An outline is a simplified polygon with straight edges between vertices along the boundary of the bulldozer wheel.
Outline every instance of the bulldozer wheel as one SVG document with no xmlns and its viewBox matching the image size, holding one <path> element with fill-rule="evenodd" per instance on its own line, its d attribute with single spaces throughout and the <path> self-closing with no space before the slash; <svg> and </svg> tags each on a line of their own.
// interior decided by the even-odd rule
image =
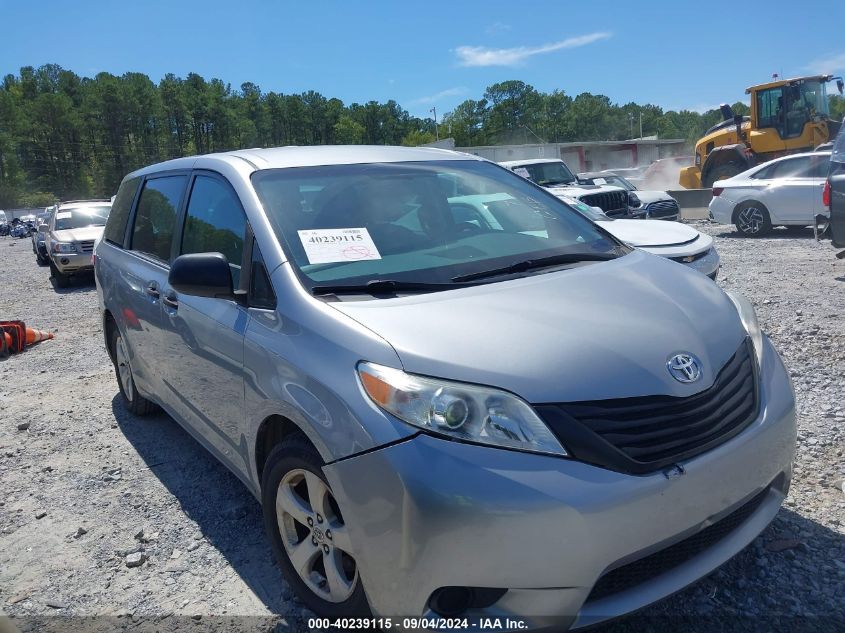
<svg viewBox="0 0 845 633">
<path fill-rule="evenodd" d="M 714 182 L 732 177 L 744 171 L 743 167 L 735 163 L 726 163 L 716 167 L 709 173 L 706 181 L 702 183 L 705 188 L 709 188 L 712 187 Z"/>
</svg>

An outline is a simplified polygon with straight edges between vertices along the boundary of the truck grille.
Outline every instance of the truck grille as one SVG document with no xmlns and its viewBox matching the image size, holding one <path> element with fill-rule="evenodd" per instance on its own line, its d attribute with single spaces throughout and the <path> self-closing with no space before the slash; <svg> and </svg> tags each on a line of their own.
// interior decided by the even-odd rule
<svg viewBox="0 0 845 633">
<path fill-rule="evenodd" d="M 654 219 L 666 218 L 667 217 L 676 218 L 680 212 L 677 202 L 673 200 L 668 200 L 664 201 L 658 201 L 645 205 L 646 217 Z"/>
<path fill-rule="evenodd" d="M 722 369 L 711 387 L 689 397 L 680 397 L 661 395 L 569 403 L 536 405 L 535 408 L 561 442 L 576 458 L 614 470 L 640 474 L 660 469 L 705 451 L 726 441 L 741 431 L 756 418 L 758 410 L 757 376 L 752 343 L 747 338 Z"/>
<path fill-rule="evenodd" d="M 650 555 L 605 573 L 594 586 L 586 601 L 588 603 L 631 589 L 678 566 L 700 554 L 726 537 L 748 519 L 760 505 L 770 490 L 770 485 L 734 511 L 708 527 L 677 543 Z"/>
<path fill-rule="evenodd" d="M 92 252 L 94 247 L 94 240 L 87 240 L 85 241 L 80 241 L 79 243 L 80 247 L 83 252 L 88 253 Z"/>
<path fill-rule="evenodd" d="M 580 198 L 587 205 L 599 207 L 606 213 L 611 216 L 615 214 L 627 214 L 627 192 L 621 190 L 619 191 L 603 192 L 585 195 Z"/>
</svg>

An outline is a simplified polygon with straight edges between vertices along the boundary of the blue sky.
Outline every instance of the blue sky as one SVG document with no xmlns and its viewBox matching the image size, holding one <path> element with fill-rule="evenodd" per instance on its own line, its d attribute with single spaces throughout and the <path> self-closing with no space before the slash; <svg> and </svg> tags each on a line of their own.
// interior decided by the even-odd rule
<svg viewBox="0 0 845 633">
<path fill-rule="evenodd" d="M 744 87 L 769 80 L 773 72 L 789 76 L 817 72 L 845 73 L 845 0 L 823 0 L 804 4 L 775 0 L 755 3 L 662 1 L 627 2 L 456 0 L 342 2 L 336 1 L 288 2 L 261 0 L 151 0 L 139 3 L 98 0 L 63 2 L 44 0 L 0 0 L 0 74 L 17 73 L 20 66 L 55 62 L 82 75 L 139 71 L 158 81 L 167 71 L 183 76 L 192 71 L 229 82 L 236 89 L 245 80 L 258 84 L 262 90 L 290 93 L 313 89 L 347 103 L 394 99 L 416 116 L 427 116 L 434 105 L 440 115 L 467 98 L 480 98 L 487 84 L 518 78 L 545 92 L 560 88 L 572 96 L 584 91 L 605 94 L 617 102 L 653 103 L 668 109 L 705 109 L 744 98 Z"/>
</svg>

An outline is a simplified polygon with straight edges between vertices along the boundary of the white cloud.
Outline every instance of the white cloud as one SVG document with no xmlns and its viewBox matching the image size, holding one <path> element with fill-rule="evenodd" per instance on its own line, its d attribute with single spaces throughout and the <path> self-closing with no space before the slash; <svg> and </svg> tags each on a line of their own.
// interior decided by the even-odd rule
<svg viewBox="0 0 845 633">
<path fill-rule="evenodd" d="M 467 92 L 467 87 L 453 87 L 439 92 L 435 94 L 418 98 L 411 101 L 408 103 L 415 104 L 432 104 L 444 98 L 463 95 Z"/>
<path fill-rule="evenodd" d="M 833 54 L 826 57 L 817 59 L 807 65 L 807 69 L 815 73 L 821 74 L 832 73 L 837 73 L 845 70 L 845 53 L 841 53 L 837 54 Z"/>
<path fill-rule="evenodd" d="M 589 34 L 573 37 L 560 41 L 535 47 L 519 47 L 499 49 L 495 49 L 482 46 L 460 46 L 455 51 L 461 66 L 514 66 L 518 65 L 528 58 L 536 55 L 549 53 L 560 50 L 584 46 L 602 40 L 610 38 L 611 34 L 607 32 L 597 32 Z"/>
</svg>

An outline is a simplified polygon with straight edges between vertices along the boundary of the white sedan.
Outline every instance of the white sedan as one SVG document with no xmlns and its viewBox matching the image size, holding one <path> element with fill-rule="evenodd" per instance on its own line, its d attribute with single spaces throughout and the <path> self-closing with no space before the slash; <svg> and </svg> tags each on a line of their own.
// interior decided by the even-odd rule
<svg viewBox="0 0 845 633">
<path fill-rule="evenodd" d="M 777 159 L 752 168 L 731 178 L 715 182 L 713 186 L 713 197 L 709 206 L 711 219 L 726 224 L 734 224 L 740 233 L 747 236 L 757 236 L 765 234 L 774 226 L 784 226 L 788 228 L 799 228 L 812 225 L 817 214 L 827 215 L 828 211 L 822 202 L 822 191 L 828 171 L 831 151 L 796 154 Z"/>
<path fill-rule="evenodd" d="M 680 222 L 668 222 L 660 220 L 651 220 L 615 219 L 607 217 L 599 208 L 589 206 L 576 199 L 558 196 L 564 201 L 590 219 L 597 223 L 621 241 L 631 246 L 672 260 L 694 269 L 715 280 L 720 267 L 720 257 L 713 243 L 712 237 Z"/>
<path fill-rule="evenodd" d="M 720 266 L 720 258 L 710 236 L 699 232 L 686 224 L 656 220 L 615 219 L 608 217 L 600 208 L 588 205 L 577 198 L 556 193 L 557 197 L 628 245 L 670 259 L 700 272 L 715 280 Z M 496 212 L 499 204 L 512 199 L 507 193 L 481 194 L 451 197 L 448 201 L 457 221 L 474 224 L 482 228 L 496 230 L 501 229 L 500 220 Z M 544 230 L 539 228 L 531 234 L 545 235 Z"/>
</svg>

